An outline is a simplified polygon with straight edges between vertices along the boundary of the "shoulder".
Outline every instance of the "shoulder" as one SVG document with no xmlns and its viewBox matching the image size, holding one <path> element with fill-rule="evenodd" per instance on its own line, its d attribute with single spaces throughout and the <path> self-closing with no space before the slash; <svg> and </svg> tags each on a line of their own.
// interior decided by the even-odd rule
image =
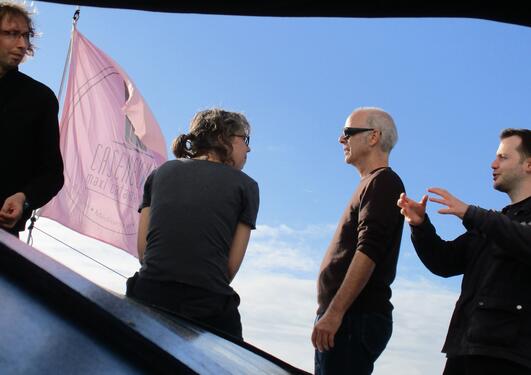
<svg viewBox="0 0 531 375">
<path fill-rule="evenodd" d="M 383 168 L 375 171 L 365 178 L 360 187 L 361 200 L 371 199 L 371 198 L 376 196 L 380 199 L 387 197 L 390 199 L 397 199 L 402 192 L 405 192 L 405 188 L 400 177 L 390 168 Z"/>
<path fill-rule="evenodd" d="M 237 174 L 241 180 L 245 183 L 249 185 L 258 186 L 258 184 L 255 180 L 245 173 L 245 172 L 234 169 Z"/>
<path fill-rule="evenodd" d="M 398 174 L 391 169 L 392 168 L 386 167 L 388 168 L 383 168 L 376 171 L 370 175 L 367 183 L 371 185 L 387 186 L 394 187 L 404 187 L 402 180 Z"/>
<path fill-rule="evenodd" d="M 41 100 L 45 98 L 57 102 L 57 99 L 54 92 L 46 85 L 23 73 L 19 71 L 16 73 L 18 82 L 23 90 L 25 95 L 34 96 L 38 96 Z"/>
</svg>

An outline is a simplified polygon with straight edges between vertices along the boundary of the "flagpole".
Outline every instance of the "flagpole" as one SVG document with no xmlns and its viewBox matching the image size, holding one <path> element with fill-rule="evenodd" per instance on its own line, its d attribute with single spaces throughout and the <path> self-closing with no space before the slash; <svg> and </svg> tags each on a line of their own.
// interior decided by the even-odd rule
<svg viewBox="0 0 531 375">
<path fill-rule="evenodd" d="M 70 38 L 69 45 L 63 71 L 59 90 L 57 98 L 60 104 L 61 101 L 64 85 L 72 55 L 72 49 L 74 32 L 76 28 L 80 15 L 80 6 L 78 6 L 72 18 L 72 26 Z M 40 216 L 40 209 L 36 210 L 33 210 L 30 219 L 30 224 L 28 227 L 28 231 L 27 244 L 32 245 L 33 240 L 32 236 L 32 232 L 36 221 Z"/>
<path fill-rule="evenodd" d="M 78 6 L 73 16 L 72 23 L 72 27 L 70 40 L 64 67 L 58 94 L 58 101 L 61 102 L 62 94 L 65 82 L 72 53 L 72 48 L 74 31 L 76 28 L 78 20 L 80 16 L 80 6 Z"/>
</svg>

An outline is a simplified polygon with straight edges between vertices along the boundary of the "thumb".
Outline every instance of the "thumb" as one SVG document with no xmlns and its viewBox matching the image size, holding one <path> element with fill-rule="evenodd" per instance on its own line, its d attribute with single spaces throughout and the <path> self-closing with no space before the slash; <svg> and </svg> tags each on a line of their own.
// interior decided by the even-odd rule
<svg viewBox="0 0 531 375">
<path fill-rule="evenodd" d="M 428 199 L 428 195 L 424 195 L 419 203 L 425 208 L 427 204 Z"/>
</svg>

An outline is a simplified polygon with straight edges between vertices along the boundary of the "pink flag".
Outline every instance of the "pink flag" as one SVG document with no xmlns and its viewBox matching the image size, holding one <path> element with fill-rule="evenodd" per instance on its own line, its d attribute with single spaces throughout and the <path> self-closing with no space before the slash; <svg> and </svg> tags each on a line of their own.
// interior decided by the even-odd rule
<svg viewBox="0 0 531 375">
<path fill-rule="evenodd" d="M 65 185 L 55 198 L 41 210 L 40 215 L 53 219 L 78 232 L 115 246 L 137 256 L 136 239 L 139 215 L 137 209 L 141 201 L 144 181 L 151 171 L 167 159 L 165 140 L 152 113 L 135 86 L 124 71 L 110 58 L 74 29 L 68 85 L 60 124 L 61 150 L 65 166 Z"/>
</svg>

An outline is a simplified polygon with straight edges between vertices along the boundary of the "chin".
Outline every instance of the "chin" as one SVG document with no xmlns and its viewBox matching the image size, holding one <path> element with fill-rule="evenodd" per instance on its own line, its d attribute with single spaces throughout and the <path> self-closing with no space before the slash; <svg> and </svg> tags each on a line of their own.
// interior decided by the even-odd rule
<svg viewBox="0 0 531 375">
<path fill-rule="evenodd" d="M 498 183 L 494 183 L 493 186 L 494 189 L 498 191 L 506 193 L 508 191 L 502 184 Z"/>
</svg>

